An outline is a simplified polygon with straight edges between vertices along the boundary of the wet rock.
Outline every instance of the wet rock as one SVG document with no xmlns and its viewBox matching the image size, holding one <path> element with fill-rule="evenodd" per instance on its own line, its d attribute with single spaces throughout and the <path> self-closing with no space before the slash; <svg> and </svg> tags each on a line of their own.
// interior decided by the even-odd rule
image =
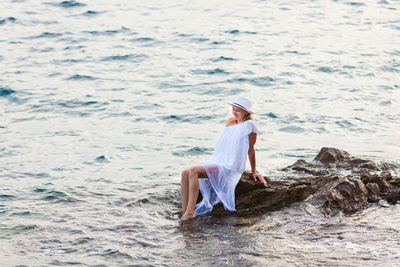
<svg viewBox="0 0 400 267">
<path fill-rule="evenodd" d="M 313 161 L 331 169 L 343 169 L 350 170 L 354 172 L 366 170 L 375 171 L 385 171 L 392 170 L 400 168 L 400 164 L 385 162 L 377 162 L 370 160 L 353 157 L 346 151 L 334 148 L 323 147 Z"/>
<path fill-rule="evenodd" d="M 329 166 L 338 164 L 339 162 L 343 162 L 348 160 L 350 159 L 350 155 L 348 152 L 338 149 L 323 147 L 315 158 L 314 161 L 319 162 L 325 165 Z"/>
<path fill-rule="evenodd" d="M 299 159 L 301 160 L 297 160 L 294 164 L 282 169 L 282 171 L 286 171 L 293 170 L 306 173 L 308 174 L 317 175 L 324 175 L 329 173 L 329 171 L 325 169 L 322 169 L 319 165 L 307 162 L 305 160 Z"/>
<path fill-rule="evenodd" d="M 353 213 L 362 209 L 367 206 L 368 192 L 365 186 L 362 181 L 358 178 L 350 176 L 345 177 L 338 177 L 338 181 L 332 184 L 328 184 L 319 190 L 317 196 L 312 196 L 312 203 L 319 206 L 323 214 L 328 215 L 334 212 L 341 211 L 345 213 Z M 321 201 L 323 203 L 321 206 Z"/>
<path fill-rule="evenodd" d="M 371 202 L 378 202 L 380 199 L 380 195 L 379 197 L 380 191 L 380 190 L 379 186 L 375 183 L 368 183 L 367 182 L 366 187 L 368 191 L 368 201 Z"/>
<path fill-rule="evenodd" d="M 387 196 L 386 198 L 387 202 L 393 205 L 397 203 L 400 199 L 400 188 L 398 187 L 394 188 L 390 188 L 386 194 Z"/>
<path fill-rule="evenodd" d="M 244 172 L 235 190 L 237 215 L 255 215 L 281 209 L 286 207 L 303 203 L 311 205 L 319 209 L 322 215 L 328 216 L 340 212 L 351 214 L 368 207 L 368 202 L 377 202 L 386 201 L 391 204 L 396 204 L 400 199 L 400 178 L 391 174 L 388 170 L 400 170 L 399 165 L 394 163 L 375 162 L 350 156 L 349 152 L 333 148 L 322 148 L 312 163 L 302 160 L 298 160 L 292 165 L 281 170 L 288 172 L 287 177 L 277 180 L 264 177 L 269 182 L 267 187 L 252 178 L 250 173 Z M 230 214 L 221 205 L 217 205 L 212 212 L 213 215 L 223 215 Z M 344 168 L 346 175 L 341 174 Z"/>
<path fill-rule="evenodd" d="M 361 177 L 362 181 L 366 184 L 370 183 L 374 183 L 378 185 L 380 193 L 381 192 L 385 192 L 390 186 L 390 185 L 387 181 L 388 176 L 383 176 L 376 174 L 372 174 L 366 171 L 364 171 L 361 175 Z"/>
</svg>

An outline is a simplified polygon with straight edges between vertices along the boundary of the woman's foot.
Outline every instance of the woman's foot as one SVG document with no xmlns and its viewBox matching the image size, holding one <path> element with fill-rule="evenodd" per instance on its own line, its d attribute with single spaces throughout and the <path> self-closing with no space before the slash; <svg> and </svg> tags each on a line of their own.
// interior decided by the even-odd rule
<svg viewBox="0 0 400 267">
<path fill-rule="evenodd" d="M 181 217 L 181 221 L 191 219 L 196 217 L 196 213 L 194 212 L 191 214 L 186 214 L 186 213 Z"/>
</svg>

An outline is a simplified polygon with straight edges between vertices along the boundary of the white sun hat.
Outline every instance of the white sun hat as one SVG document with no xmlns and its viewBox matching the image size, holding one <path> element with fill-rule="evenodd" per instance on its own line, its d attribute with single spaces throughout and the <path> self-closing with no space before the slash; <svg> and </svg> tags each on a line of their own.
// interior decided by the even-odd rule
<svg viewBox="0 0 400 267">
<path fill-rule="evenodd" d="M 255 113 L 252 110 L 252 105 L 251 101 L 247 98 L 242 96 L 238 96 L 235 100 L 234 102 L 230 102 L 229 104 L 235 106 L 236 106 L 250 113 Z"/>
</svg>

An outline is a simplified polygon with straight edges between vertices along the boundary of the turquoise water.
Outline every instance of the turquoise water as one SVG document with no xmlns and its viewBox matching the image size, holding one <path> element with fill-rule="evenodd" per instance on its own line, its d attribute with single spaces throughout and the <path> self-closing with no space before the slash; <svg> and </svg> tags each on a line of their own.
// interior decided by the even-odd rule
<svg viewBox="0 0 400 267">
<path fill-rule="evenodd" d="M 400 161 L 400 123 L 400 3 L 396 1 L 209 1 L 202 2 L 144 1 L 41 1 L 7 0 L 1 2 L 0 23 L 0 215 L 0 259 L 4 266 L 27 265 L 87 265 L 91 266 L 140 265 L 180 265 L 196 264 L 229 266 L 248 265 L 325 265 L 396 264 L 399 259 L 398 207 L 372 207 L 360 215 L 325 219 L 310 207 L 297 207 L 254 218 L 201 218 L 184 227 L 178 223 L 180 171 L 187 166 L 208 158 L 230 112 L 229 102 L 241 94 L 253 100 L 256 124 L 261 128 L 256 147 L 258 169 L 273 179 L 280 179 L 282 175 L 278 170 L 301 158 L 311 160 L 323 146 L 338 147 L 358 156 L 377 160 Z"/>
</svg>

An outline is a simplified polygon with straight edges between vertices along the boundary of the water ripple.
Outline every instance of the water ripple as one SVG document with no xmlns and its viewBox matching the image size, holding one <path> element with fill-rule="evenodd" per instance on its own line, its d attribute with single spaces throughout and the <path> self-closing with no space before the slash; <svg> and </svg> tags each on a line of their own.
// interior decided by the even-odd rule
<svg viewBox="0 0 400 267">
<path fill-rule="evenodd" d="M 230 79 L 226 82 L 231 83 L 249 83 L 256 86 L 263 87 L 267 86 L 271 86 L 277 81 L 273 78 L 268 76 L 264 77 L 246 78 L 238 78 Z"/>
<path fill-rule="evenodd" d="M 186 115 L 173 115 L 159 117 L 163 120 L 169 123 L 185 122 L 188 123 L 195 123 L 204 122 L 214 118 L 214 116 L 204 116 L 192 115 L 188 114 Z"/>
<path fill-rule="evenodd" d="M 136 62 L 134 63 L 140 62 L 148 58 L 148 56 L 144 54 L 129 54 L 125 55 L 119 55 L 106 57 L 101 60 L 104 61 L 125 61 Z"/>
<path fill-rule="evenodd" d="M 16 21 L 17 20 L 13 17 L 9 17 L 5 19 L 0 19 L 0 25 L 4 24 L 8 22 L 12 22 L 12 23 Z"/>
<path fill-rule="evenodd" d="M 94 76 L 84 75 L 76 74 L 74 75 L 73 75 L 66 79 L 67 80 L 95 80 L 98 78 L 92 77 Z"/>
<path fill-rule="evenodd" d="M 231 57 L 227 57 L 221 56 L 220 57 L 212 59 L 210 60 L 213 62 L 220 62 L 227 61 L 231 61 L 238 60 Z"/>
<path fill-rule="evenodd" d="M 230 73 L 222 69 L 218 68 L 210 70 L 206 70 L 198 69 L 190 71 L 194 74 L 205 75 L 225 74 L 230 74 Z"/>
<path fill-rule="evenodd" d="M 94 16 L 100 14 L 100 12 L 98 12 L 89 10 L 87 11 L 82 15 L 89 16 Z"/>
<path fill-rule="evenodd" d="M 3 96 L 5 97 L 15 93 L 15 91 L 9 88 L 5 87 L 0 87 L 0 97 Z"/>
<path fill-rule="evenodd" d="M 302 133 L 306 130 L 304 128 L 296 126 L 286 126 L 288 127 L 283 127 L 278 130 L 281 131 L 289 133 Z"/>
<path fill-rule="evenodd" d="M 189 156 L 206 155 L 212 154 L 213 150 L 214 149 L 208 148 L 194 147 L 186 150 L 176 151 L 172 153 L 175 156 L 184 157 Z"/>
<path fill-rule="evenodd" d="M 43 32 L 42 34 L 34 36 L 28 37 L 25 39 L 33 39 L 50 38 L 56 38 L 62 36 L 62 34 L 58 33 L 47 32 Z"/>
<path fill-rule="evenodd" d="M 231 34 L 233 35 L 244 34 L 248 34 L 253 35 L 257 34 L 257 32 L 247 31 L 241 31 L 236 29 L 234 30 L 226 31 L 225 33 Z"/>
<path fill-rule="evenodd" d="M 45 3 L 45 4 L 54 6 L 69 9 L 69 8 L 82 7 L 87 5 L 82 3 L 72 0 L 68 1 L 64 1 L 57 3 Z"/>
</svg>

